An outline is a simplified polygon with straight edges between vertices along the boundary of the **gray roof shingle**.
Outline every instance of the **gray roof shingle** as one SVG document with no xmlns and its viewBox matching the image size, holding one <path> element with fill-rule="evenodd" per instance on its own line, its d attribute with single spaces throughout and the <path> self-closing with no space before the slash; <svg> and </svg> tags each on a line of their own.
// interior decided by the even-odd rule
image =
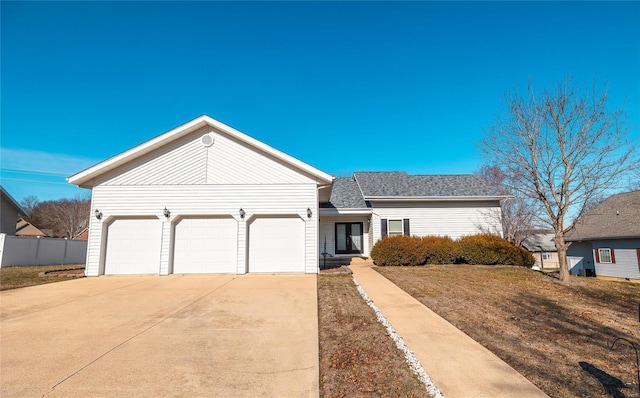
<svg viewBox="0 0 640 398">
<path fill-rule="evenodd" d="M 522 242 L 522 246 L 526 249 L 533 252 L 540 251 L 540 246 L 545 251 L 557 251 L 554 240 L 554 233 L 541 233 L 539 234 L 535 234 L 528 237 Z"/>
<path fill-rule="evenodd" d="M 608 198 L 590 212 L 584 215 L 582 219 L 577 222 L 575 229 L 567 234 L 566 240 L 571 241 L 589 240 L 598 239 L 640 237 L 640 190 L 630 192 L 617 194 Z"/>
<path fill-rule="evenodd" d="M 409 175 L 405 172 L 355 172 L 354 176 L 365 198 L 380 196 L 391 197 L 395 196 L 402 197 L 432 197 L 445 196 L 449 197 L 462 196 L 506 196 L 499 187 L 491 184 L 481 177 L 474 175 Z"/>
<path fill-rule="evenodd" d="M 321 208 L 367 208 L 367 205 L 360 191 L 355 180 L 351 177 L 347 178 L 335 178 L 333 184 L 330 202 L 321 204 Z"/>
</svg>

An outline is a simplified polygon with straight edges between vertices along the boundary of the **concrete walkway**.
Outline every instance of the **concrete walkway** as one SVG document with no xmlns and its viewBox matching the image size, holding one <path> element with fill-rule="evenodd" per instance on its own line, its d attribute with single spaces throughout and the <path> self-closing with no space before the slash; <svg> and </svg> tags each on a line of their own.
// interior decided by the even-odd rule
<svg viewBox="0 0 640 398">
<path fill-rule="evenodd" d="M 317 275 L 171 275 L 167 276 L 115 276 L 87 278 L 0 292 L 0 396 L 7 397 L 319 397 L 317 297 Z"/>
<path fill-rule="evenodd" d="M 413 352 L 433 382 L 445 397 L 547 397 L 547 395 L 495 355 L 405 292 L 374 270 L 371 262 L 352 262 L 350 267 L 356 280 Z"/>
</svg>

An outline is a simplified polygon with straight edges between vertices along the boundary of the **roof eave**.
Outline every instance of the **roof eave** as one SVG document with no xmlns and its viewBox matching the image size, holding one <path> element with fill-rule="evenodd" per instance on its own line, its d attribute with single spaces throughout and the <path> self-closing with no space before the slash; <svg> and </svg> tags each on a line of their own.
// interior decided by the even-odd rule
<svg viewBox="0 0 640 398">
<path fill-rule="evenodd" d="M 565 241 L 570 242 L 578 242 L 598 240 L 605 240 L 628 239 L 640 239 L 640 235 L 629 235 L 625 236 L 603 236 L 587 237 L 565 238 Z"/>
<path fill-rule="evenodd" d="M 319 210 L 321 215 L 337 215 L 341 214 L 360 215 L 367 215 L 372 213 L 372 208 L 320 208 Z"/>
<path fill-rule="evenodd" d="M 508 196 L 366 196 L 363 198 L 367 201 L 479 201 L 496 200 L 500 200 L 510 197 Z"/>
</svg>

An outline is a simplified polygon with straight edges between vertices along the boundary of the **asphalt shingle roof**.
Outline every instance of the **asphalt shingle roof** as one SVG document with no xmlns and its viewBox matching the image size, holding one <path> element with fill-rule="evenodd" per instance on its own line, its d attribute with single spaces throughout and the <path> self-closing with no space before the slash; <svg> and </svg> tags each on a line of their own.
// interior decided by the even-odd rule
<svg viewBox="0 0 640 398">
<path fill-rule="evenodd" d="M 330 202 L 326 204 L 321 204 L 321 207 L 326 208 L 366 208 L 367 206 L 355 180 L 351 177 L 347 178 L 336 178 L 333 183 L 332 191 L 331 195 Z"/>
<path fill-rule="evenodd" d="M 557 250 L 555 245 L 553 233 L 536 234 L 528 237 L 522 242 L 522 246 L 526 249 L 533 252 L 540 251 L 540 246 L 545 251 L 555 251 Z"/>
<path fill-rule="evenodd" d="M 357 172 L 353 174 L 365 198 L 379 196 L 419 197 L 458 196 L 502 196 L 506 194 L 496 186 L 491 184 L 481 177 L 474 175 L 409 175 L 405 172 Z"/>
<path fill-rule="evenodd" d="M 590 212 L 583 216 L 582 220 L 578 221 L 574 230 L 567 234 L 566 239 L 570 241 L 589 240 L 596 239 L 640 237 L 640 190 L 613 195 L 604 201 Z"/>
</svg>

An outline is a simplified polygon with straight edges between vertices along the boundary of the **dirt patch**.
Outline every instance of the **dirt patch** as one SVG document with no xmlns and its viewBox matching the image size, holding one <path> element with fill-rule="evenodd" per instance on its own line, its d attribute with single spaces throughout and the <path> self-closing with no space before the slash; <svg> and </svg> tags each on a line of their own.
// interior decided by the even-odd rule
<svg viewBox="0 0 640 398">
<path fill-rule="evenodd" d="M 640 345 L 640 325 L 638 321 L 640 300 L 640 285 L 631 283 L 604 281 L 591 278 L 572 278 L 568 283 L 560 282 L 541 273 L 518 267 L 460 266 L 391 267 L 377 267 L 378 271 L 397 285 L 500 357 L 549 395 L 553 397 L 638 397 L 634 350 L 620 341 L 613 351 L 610 347 L 616 337 L 622 337 Z"/>
<path fill-rule="evenodd" d="M 342 266 L 338 267 L 334 267 L 320 270 L 321 275 L 322 274 L 352 274 L 352 273 L 351 269 L 347 266 Z"/>
<path fill-rule="evenodd" d="M 374 312 L 364 301 L 358 292 L 349 274 L 318 275 L 318 302 L 320 357 L 320 393 L 322 397 L 430 397 L 425 388 L 411 371 L 402 353 L 387 334 L 385 329 L 377 320 Z"/>
</svg>

